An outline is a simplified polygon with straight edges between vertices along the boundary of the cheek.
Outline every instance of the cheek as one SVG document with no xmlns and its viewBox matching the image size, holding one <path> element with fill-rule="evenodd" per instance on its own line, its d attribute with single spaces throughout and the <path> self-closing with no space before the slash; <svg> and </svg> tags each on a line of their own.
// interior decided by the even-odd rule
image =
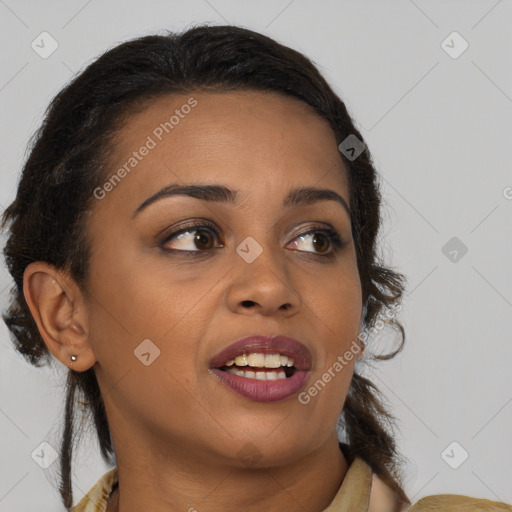
<svg viewBox="0 0 512 512">
<path fill-rule="evenodd" d="M 163 255 L 152 258 L 137 257 L 134 248 L 131 254 L 113 254 L 107 259 L 97 260 L 94 275 L 93 304 L 101 317 L 94 323 L 125 333 L 133 333 L 140 337 L 164 337 L 173 330 L 183 328 L 183 320 L 194 315 L 208 304 L 208 294 L 215 286 L 222 276 L 214 272 L 199 272 L 199 267 L 195 271 L 193 264 L 177 265 Z M 185 322 L 190 329 L 191 322 Z M 152 249 L 157 256 L 157 249 Z"/>
<path fill-rule="evenodd" d="M 342 271 L 323 279 L 318 279 L 314 290 L 309 295 L 311 301 L 308 305 L 311 312 L 318 340 L 323 345 L 323 349 L 318 351 L 316 363 L 314 367 L 311 382 L 317 384 L 312 388 L 308 388 L 305 401 L 310 401 L 313 406 L 322 409 L 321 415 L 331 418 L 342 412 L 341 408 L 350 384 L 356 359 L 360 352 L 360 346 L 357 340 L 360 330 L 360 318 L 362 311 L 362 292 L 357 267 L 348 263 Z"/>
<path fill-rule="evenodd" d="M 96 286 L 92 303 L 91 328 L 91 341 L 97 358 L 112 382 L 120 380 L 129 368 L 130 378 L 139 383 L 135 388 L 142 390 L 153 385 L 149 382 L 156 378 L 162 387 L 180 391 L 179 384 L 193 389 L 197 384 L 192 381 L 198 361 L 199 345 L 204 336 L 219 302 L 215 287 L 222 275 L 218 273 L 193 273 L 185 268 L 179 269 L 171 265 L 163 258 L 147 265 L 113 258 L 109 261 L 102 261 L 102 266 L 97 269 Z M 146 380 L 148 374 L 152 375 L 152 379 Z"/>
<path fill-rule="evenodd" d="M 170 424 L 178 421 L 191 402 L 186 390 L 195 389 L 198 385 L 194 381 L 197 347 L 201 334 L 198 329 L 202 325 L 208 325 L 209 312 L 200 298 L 205 295 L 198 290 L 199 284 L 176 277 L 168 270 L 160 269 L 156 266 L 138 271 L 118 265 L 113 272 L 105 274 L 105 279 L 98 279 L 91 308 L 91 343 L 100 364 L 99 380 L 103 390 L 113 390 L 110 400 L 123 403 L 124 407 L 152 421 Z"/>
<path fill-rule="evenodd" d="M 360 316 L 362 311 L 362 292 L 357 269 L 350 268 L 343 271 L 316 277 L 313 284 L 305 289 L 303 294 L 304 300 L 315 316 L 320 320 L 317 325 L 325 327 L 325 333 L 328 338 L 335 337 L 335 342 L 339 343 L 342 340 L 347 340 L 351 337 L 356 337 L 358 333 Z"/>
</svg>

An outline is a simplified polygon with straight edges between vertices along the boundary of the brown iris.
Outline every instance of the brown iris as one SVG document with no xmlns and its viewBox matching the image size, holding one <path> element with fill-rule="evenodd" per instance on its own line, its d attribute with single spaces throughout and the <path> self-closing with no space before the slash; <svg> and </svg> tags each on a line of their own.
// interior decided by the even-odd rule
<svg viewBox="0 0 512 512">
<path fill-rule="evenodd" d="M 195 242 L 197 248 L 200 249 L 209 249 L 212 247 L 213 243 L 212 239 L 214 238 L 210 235 L 210 234 L 203 230 L 198 230 L 195 235 L 194 238 L 194 244 Z M 197 245 L 198 243 L 201 244 L 206 243 L 207 245 L 209 241 L 210 242 L 208 246 L 202 246 L 202 247 Z"/>
<path fill-rule="evenodd" d="M 329 242 L 328 237 L 320 233 L 315 234 L 315 235 L 313 239 L 313 244 L 323 239 L 324 241 L 323 247 L 325 248 L 325 251 L 321 250 L 322 249 L 322 245 L 321 243 L 320 247 L 316 246 L 317 250 L 320 249 L 321 253 L 326 251 L 329 247 Z"/>
</svg>

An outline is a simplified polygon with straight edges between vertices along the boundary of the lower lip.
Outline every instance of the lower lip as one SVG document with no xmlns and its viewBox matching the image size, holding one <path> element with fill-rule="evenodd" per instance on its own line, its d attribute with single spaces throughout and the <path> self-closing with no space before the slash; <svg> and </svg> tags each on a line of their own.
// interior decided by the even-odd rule
<svg viewBox="0 0 512 512">
<path fill-rule="evenodd" d="M 237 376 L 215 368 L 210 371 L 212 371 L 226 387 L 244 397 L 257 402 L 275 402 L 284 400 L 296 394 L 303 386 L 308 376 L 308 371 L 296 370 L 293 376 L 283 379 L 265 381 Z"/>
</svg>

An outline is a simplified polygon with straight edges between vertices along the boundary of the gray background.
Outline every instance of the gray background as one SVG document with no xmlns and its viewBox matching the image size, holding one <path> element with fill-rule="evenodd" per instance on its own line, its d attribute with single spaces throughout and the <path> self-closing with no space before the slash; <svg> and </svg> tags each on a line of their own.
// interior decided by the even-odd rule
<svg viewBox="0 0 512 512">
<path fill-rule="evenodd" d="M 512 503 L 512 387 L 510 367 L 512 360 L 512 248 L 511 244 L 512 182 L 510 155 L 512 116 L 511 29 L 512 1 L 326 1 L 284 0 L 251 2 L 230 0 L 160 1 L 28 1 L 0 0 L 0 27 L 2 70 L 0 82 L 1 134 L 0 207 L 4 208 L 12 201 L 29 137 L 39 125 L 48 102 L 67 81 L 102 51 L 126 39 L 165 29 L 180 30 L 198 22 L 239 24 L 260 31 L 306 54 L 315 62 L 346 103 L 370 149 L 381 176 L 386 210 L 381 252 L 388 262 L 409 277 L 401 318 L 408 334 L 403 354 L 369 372 L 388 399 L 400 425 L 399 449 L 408 457 L 406 491 L 414 502 L 429 493 L 458 493 Z M 56 361 L 53 368 L 35 369 L 14 352 L 4 323 L 0 327 L 0 512 L 62 511 L 57 491 L 52 488 L 58 462 L 43 470 L 30 456 L 43 441 L 57 448 L 62 420 L 65 367 Z M 102 463 L 94 436 L 83 438 L 73 479 L 76 503 L 108 468 Z M 30 45 L 45 30 L 59 43 L 56 51 L 44 60 Z M 5 308 L 10 279 L 3 265 L 0 271 L 1 306 Z M 455 59 L 444 50 L 459 53 L 463 42 L 455 36 L 443 41 L 455 30 L 470 46 Z M 456 469 L 451 468 L 463 461 L 464 449 L 470 456 Z M 458 249 L 456 261 L 447 251 Z M 461 258 L 461 243 L 468 248 Z"/>
</svg>

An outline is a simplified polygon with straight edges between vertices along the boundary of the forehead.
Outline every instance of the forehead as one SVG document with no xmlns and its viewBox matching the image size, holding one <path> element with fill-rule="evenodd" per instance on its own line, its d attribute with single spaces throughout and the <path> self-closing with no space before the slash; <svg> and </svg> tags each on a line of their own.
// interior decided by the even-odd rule
<svg viewBox="0 0 512 512">
<path fill-rule="evenodd" d="M 143 110 L 125 117 L 115 139 L 113 158 L 106 179 L 124 168 L 123 176 L 107 197 L 109 203 L 119 203 L 122 207 L 139 203 L 160 187 L 173 183 L 221 183 L 252 194 L 275 195 L 280 189 L 301 186 L 329 186 L 343 192 L 348 203 L 346 170 L 339 154 L 334 134 L 329 124 L 308 105 L 297 99 L 274 93 L 254 91 L 214 92 L 197 91 L 189 94 L 170 95 L 151 101 Z"/>
</svg>

